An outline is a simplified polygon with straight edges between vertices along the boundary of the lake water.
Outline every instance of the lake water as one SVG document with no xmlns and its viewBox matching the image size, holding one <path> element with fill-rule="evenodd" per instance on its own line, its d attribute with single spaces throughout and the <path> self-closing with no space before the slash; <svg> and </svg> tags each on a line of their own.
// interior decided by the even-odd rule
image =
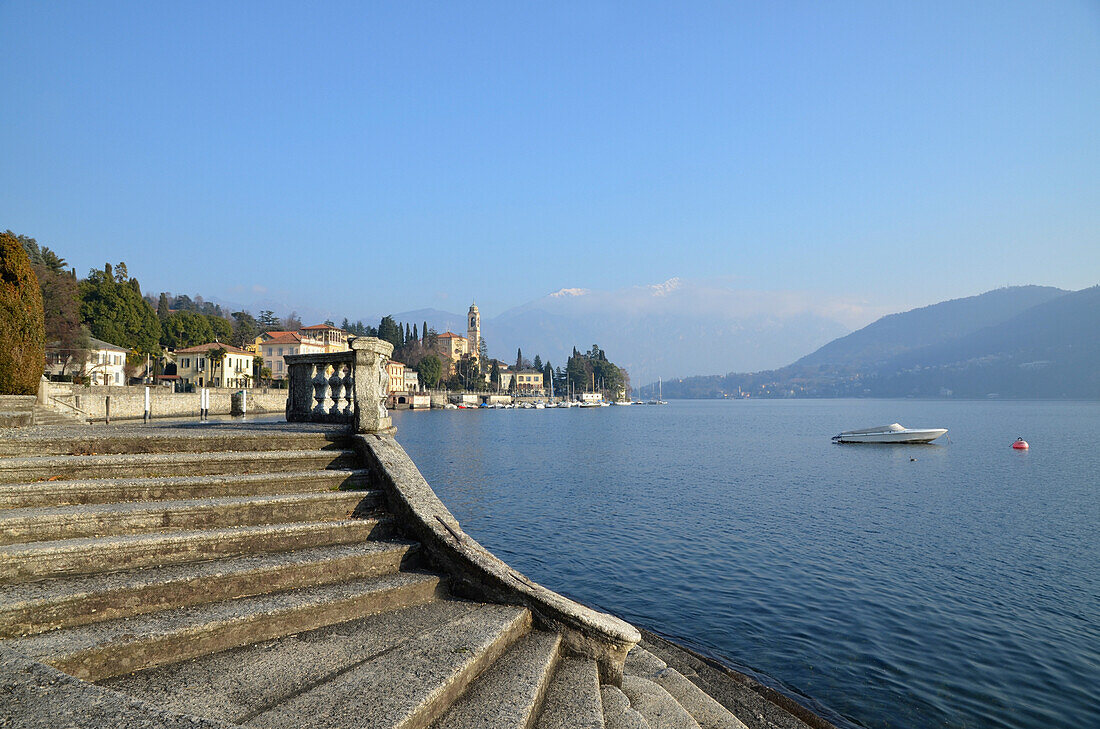
<svg viewBox="0 0 1100 729">
<path fill-rule="evenodd" d="M 761 675 L 842 727 L 1100 727 L 1100 403 L 837 400 L 673 401 L 669 406 L 554 410 L 394 412 L 398 439 L 469 533 L 511 565 L 550 588 L 682 642 L 739 669 Z M 896 422 L 912 427 L 948 427 L 950 442 L 928 446 L 837 446 L 828 439 L 840 430 Z M 1022 434 L 1032 450 L 1018 453 L 1008 446 Z"/>
</svg>

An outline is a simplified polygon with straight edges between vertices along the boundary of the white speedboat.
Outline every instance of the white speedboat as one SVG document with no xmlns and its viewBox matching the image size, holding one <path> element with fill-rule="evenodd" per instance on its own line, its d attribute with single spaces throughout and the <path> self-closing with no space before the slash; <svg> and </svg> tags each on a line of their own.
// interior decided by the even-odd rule
<svg viewBox="0 0 1100 729">
<path fill-rule="evenodd" d="M 833 437 L 832 441 L 838 443 L 872 443 L 895 444 L 912 444 L 929 443 L 947 433 L 946 428 L 916 429 L 907 428 L 897 423 L 889 425 L 856 430 L 845 431 Z"/>
</svg>

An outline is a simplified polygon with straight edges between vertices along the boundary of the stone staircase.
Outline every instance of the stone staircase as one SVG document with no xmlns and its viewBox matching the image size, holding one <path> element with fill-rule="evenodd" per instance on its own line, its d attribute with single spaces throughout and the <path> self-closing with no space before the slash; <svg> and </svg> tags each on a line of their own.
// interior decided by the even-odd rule
<svg viewBox="0 0 1100 729">
<path fill-rule="evenodd" d="M 629 653 L 621 686 L 601 685 L 598 661 L 577 654 L 527 606 L 462 599 L 395 513 L 387 510 L 387 496 L 342 431 L 316 429 L 156 430 L 98 428 L 0 439 L 0 640 L 0 726 L 186 726 L 443 728 L 606 729 L 628 728 L 741 729 L 746 725 L 682 674 L 640 646 Z"/>
</svg>

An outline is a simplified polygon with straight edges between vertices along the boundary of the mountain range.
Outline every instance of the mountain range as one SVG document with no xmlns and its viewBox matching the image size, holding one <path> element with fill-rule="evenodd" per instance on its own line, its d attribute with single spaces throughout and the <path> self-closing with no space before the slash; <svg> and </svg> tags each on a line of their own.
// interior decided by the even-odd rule
<svg viewBox="0 0 1100 729">
<path fill-rule="evenodd" d="M 794 396 L 879 396 L 1061 398 L 1099 399 L 1100 391 L 1100 285 L 1074 292 L 1048 287 L 1024 286 L 1005 288 L 884 317 L 859 330 L 832 341 L 787 366 L 773 370 L 688 378 L 663 384 L 665 397 Z"/>
<path fill-rule="evenodd" d="M 730 368 L 755 369 L 778 366 L 859 326 L 881 313 L 858 301 L 801 292 L 762 292 L 734 288 L 724 282 L 671 279 L 660 284 L 630 287 L 609 291 L 567 287 L 491 317 L 483 317 L 482 330 L 490 355 L 510 362 L 519 347 L 529 359 L 538 354 L 556 366 L 562 366 L 575 347 L 583 352 L 597 343 L 615 363 L 626 369 L 635 383 L 657 378 Z M 455 314 L 434 309 L 422 309 L 392 314 L 398 322 L 426 322 L 441 332 L 447 329 L 466 334 L 465 313 Z"/>
</svg>

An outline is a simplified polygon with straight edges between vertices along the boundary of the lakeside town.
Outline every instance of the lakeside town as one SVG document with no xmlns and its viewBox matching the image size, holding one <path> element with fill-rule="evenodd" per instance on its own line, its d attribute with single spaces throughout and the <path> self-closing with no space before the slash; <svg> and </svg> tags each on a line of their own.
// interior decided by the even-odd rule
<svg viewBox="0 0 1100 729">
<path fill-rule="evenodd" d="M 475 303 L 468 308 L 466 334 L 437 330 L 426 321 L 410 324 L 382 316 L 377 327 L 346 319 L 339 326 L 332 320 L 306 326 L 295 312 L 281 318 L 266 309 L 256 316 L 247 311 L 229 312 L 219 305 L 185 295 L 142 295 L 140 284 L 123 263 L 92 270 L 81 280 L 60 255 L 28 236 L 6 233 L 26 251 L 37 279 L 45 308 L 45 377 L 55 388 L 66 382 L 76 394 L 83 388 L 155 388 L 159 394 L 212 391 L 277 391 L 288 387 L 288 356 L 347 352 L 356 336 L 374 336 L 393 345 L 393 353 L 386 366 L 388 378 L 386 404 L 391 409 L 546 407 L 590 407 L 631 403 L 629 374 L 609 360 L 598 344 L 583 352 L 574 348 L 564 367 L 556 367 L 537 354 L 530 360 L 518 349 L 514 361 L 489 356 L 481 328 L 481 313 Z"/>
</svg>

